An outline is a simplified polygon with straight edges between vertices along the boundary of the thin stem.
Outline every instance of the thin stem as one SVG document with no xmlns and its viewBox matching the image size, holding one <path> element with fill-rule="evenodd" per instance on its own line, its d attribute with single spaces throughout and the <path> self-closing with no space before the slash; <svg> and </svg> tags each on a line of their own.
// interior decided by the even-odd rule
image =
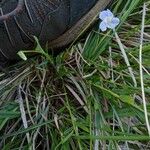
<svg viewBox="0 0 150 150">
<path fill-rule="evenodd" d="M 134 75 L 133 70 L 131 66 L 128 58 L 126 52 L 120 39 L 116 31 L 114 29 L 115 36 L 118 44 L 123 55 L 125 62 L 127 66 L 132 79 L 134 84 L 134 87 L 137 87 L 137 82 Z"/>
<path fill-rule="evenodd" d="M 142 23 L 141 34 L 140 43 L 139 58 L 139 62 L 140 66 L 139 64 L 140 72 L 141 87 L 142 94 L 143 104 L 145 116 L 145 119 L 148 131 L 149 137 L 150 135 L 150 126 L 147 112 L 146 101 L 145 96 L 144 85 L 143 76 L 142 61 L 142 56 L 143 42 L 144 31 L 145 25 L 146 8 L 146 6 L 144 2 L 143 9 Z"/>
</svg>

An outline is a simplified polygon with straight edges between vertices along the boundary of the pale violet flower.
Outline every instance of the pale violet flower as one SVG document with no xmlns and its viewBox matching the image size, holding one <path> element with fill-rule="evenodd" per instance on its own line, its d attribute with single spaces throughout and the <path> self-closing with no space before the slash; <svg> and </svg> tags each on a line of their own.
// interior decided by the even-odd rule
<svg viewBox="0 0 150 150">
<path fill-rule="evenodd" d="M 103 10 L 105 11 L 100 12 L 99 17 L 102 21 L 100 24 L 99 29 L 102 31 L 106 31 L 108 27 L 110 29 L 115 29 L 115 28 L 120 22 L 119 18 L 115 17 L 114 16 L 112 12 L 108 9 L 107 10 Z"/>
</svg>

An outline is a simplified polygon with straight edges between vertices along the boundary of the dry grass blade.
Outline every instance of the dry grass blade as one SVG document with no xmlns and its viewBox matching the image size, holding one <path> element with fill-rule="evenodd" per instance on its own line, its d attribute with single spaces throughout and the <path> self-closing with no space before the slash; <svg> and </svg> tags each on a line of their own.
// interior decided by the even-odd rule
<svg viewBox="0 0 150 150">
<path fill-rule="evenodd" d="M 25 129 L 28 128 L 27 117 L 26 119 L 26 114 L 23 102 L 22 93 L 21 94 L 22 89 L 21 85 L 19 85 L 18 90 L 18 100 L 20 108 L 21 116 L 23 123 Z M 28 144 L 30 145 L 31 140 L 30 135 L 29 133 L 26 133 Z M 30 148 L 31 150 L 31 147 Z"/>
<path fill-rule="evenodd" d="M 72 94 L 76 99 L 76 101 L 77 99 L 79 103 L 82 107 L 83 105 L 84 110 L 88 113 L 89 113 L 89 111 L 87 107 L 83 101 L 78 95 L 69 85 L 65 85 L 67 88 Z"/>
<path fill-rule="evenodd" d="M 143 12 L 142 23 L 141 32 L 140 45 L 139 56 L 140 70 L 141 85 L 142 97 L 143 101 L 143 105 L 145 114 L 145 118 L 148 131 L 149 137 L 150 135 L 150 125 L 148 117 L 148 113 L 146 101 L 145 95 L 144 84 L 143 74 L 142 61 L 142 55 L 143 43 L 143 39 L 145 24 L 146 9 L 146 5 L 144 2 L 143 8 Z"/>
</svg>

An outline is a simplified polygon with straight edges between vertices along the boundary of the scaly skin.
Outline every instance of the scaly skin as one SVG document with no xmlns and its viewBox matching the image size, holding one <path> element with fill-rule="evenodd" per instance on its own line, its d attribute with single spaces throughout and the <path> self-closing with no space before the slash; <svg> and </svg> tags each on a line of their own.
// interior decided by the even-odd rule
<svg viewBox="0 0 150 150">
<path fill-rule="evenodd" d="M 6 59 L 11 60 L 18 58 L 16 54 L 19 50 L 26 50 L 34 48 L 34 41 L 33 36 L 35 36 L 39 39 L 41 46 L 45 46 L 46 42 L 49 42 L 49 47 L 60 47 L 65 45 L 72 41 L 85 27 L 93 18 L 97 14 L 98 10 L 104 9 L 111 0 L 2 0 L 0 3 L 0 10 L 1 14 L 0 19 L 0 59 L 2 62 Z M 92 13 L 88 13 L 92 6 L 93 8 Z M 64 35 L 69 35 L 69 39 Z"/>
</svg>

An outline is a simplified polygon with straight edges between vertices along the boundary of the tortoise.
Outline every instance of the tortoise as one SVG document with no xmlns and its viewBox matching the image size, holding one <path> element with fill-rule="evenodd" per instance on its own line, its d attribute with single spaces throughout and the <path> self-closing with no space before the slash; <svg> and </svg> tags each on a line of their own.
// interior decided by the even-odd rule
<svg viewBox="0 0 150 150">
<path fill-rule="evenodd" d="M 0 62 L 4 62 L 7 60 L 12 60 L 17 59 L 17 52 L 20 50 L 25 50 L 34 49 L 35 43 L 33 36 L 36 36 L 39 40 L 40 43 L 43 47 L 47 42 L 49 48 L 57 49 L 58 48 L 64 46 L 68 44 L 72 41 L 84 30 L 86 26 L 90 24 L 95 16 L 108 5 L 111 0 L 0 0 L 0 13 L 1 11 L 0 20 Z"/>
</svg>

